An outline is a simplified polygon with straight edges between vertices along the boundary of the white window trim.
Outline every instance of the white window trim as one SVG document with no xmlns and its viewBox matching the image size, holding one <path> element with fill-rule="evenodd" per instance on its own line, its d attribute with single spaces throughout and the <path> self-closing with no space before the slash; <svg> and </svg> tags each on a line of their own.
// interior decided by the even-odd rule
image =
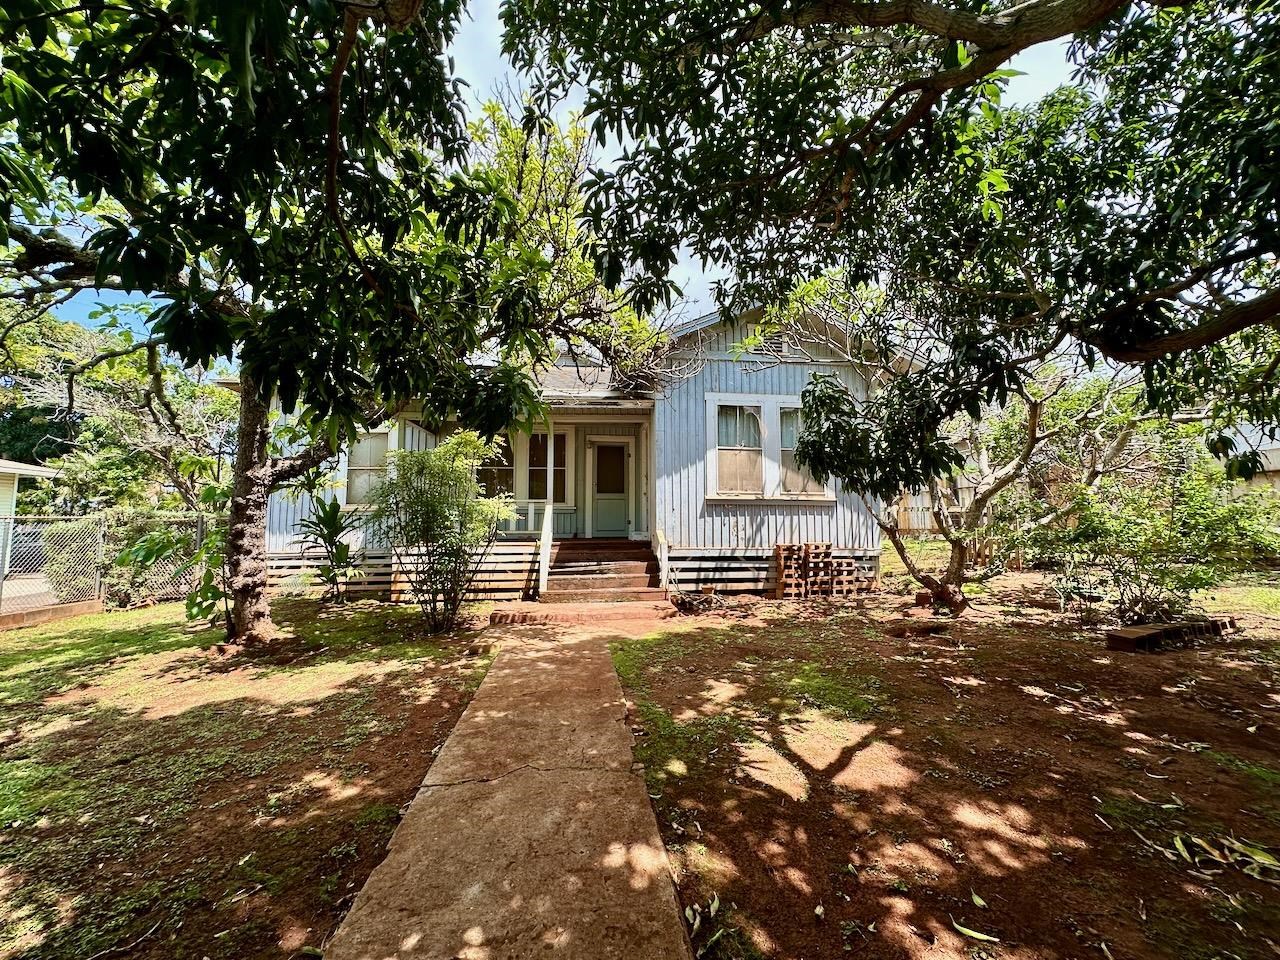
<svg viewBox="0 0 1280 960">
<path fill-rule="evenodd" d="M 832 503 L 836 500 L 835 482 L 829 479 L 821 493 L 787 493 L 782 490 L 781 449 L 781 409 L 801 409 L 801 398 L 797 395 L 742 394 L 736 393 L 708 393 L 704 395 L 706 405 L 705 436 L 706 490 L 705 499 L 710 502 L 769 502 Z M 760 411 L 763 458 L 763 493 L 721 493 L 718 480 L 718 451 L 717 409 L 724 405 L 755 407 Z"/>
<path fill-rule="evenodd" d="M 344 510 L 361 510 L 369 508 L 367 504 L 349 504 L 347 499 L 349 468 L 348 453 L 351 443 L 342 446 L 334 472 L 341 477 L 341 483 L 336 486 L 333 494 Z M 399 448 L 400 432 L 398 428 L 398 421 L 391 421 L 372 429 L 359 431 L 357 435 L 387 434 L 387 462 L 389 462 L 392 453 Z M 382 470 L 385 474 L 386 462 Z M 372 468 L 357 468 L 368 469 L 372 472 Z"/>
<path fill-rule="evenodd" d="M 534 429 L 531 434 L 520 432 L 514 432 L 511 437 L 514 464 L 516 468 L 515 487 L 515 500 L 528 502 L 529 443 L 532 434 L 543 434 L 547 432 L 545 424 Z M 551 433 L 566 436 L 565 450 L 566 454 L 565 462 L 566 502 L 554 504 L 555 509 L 567 511 L 576 507 L 576 479 L 575 474 L 576 452 L 576 437 L 574 425 L 569 424 L 563 425 L 553 424 Z"/>
</svg>

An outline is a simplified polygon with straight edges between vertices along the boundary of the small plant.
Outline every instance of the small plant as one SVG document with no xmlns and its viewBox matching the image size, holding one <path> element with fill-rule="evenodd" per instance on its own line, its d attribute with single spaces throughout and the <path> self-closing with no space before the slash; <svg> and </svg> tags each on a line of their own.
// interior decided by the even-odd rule
<svg viewBox="0 0 1280 960">
<path fill-rule="evenodd" d="M 421 606 L 431 632 L 442 632 L 455 626 L 464 600 L 482 562 L 497 535 L 499 524 L 515 516 L 508 498 L 484 498 L 475 474 L 481 463 L 495 454 L 496 448 L 468 430 L 449 437 L 432 450 L 392 454 L 385 479 L 372 490 L 369 529 L 393 551 L 396 571 L 404 576 L 413 599 Z"/>
<path fill-rule="evenodd" d="M 345 537 L 361 525 L 364 518 L 359 514 L 345 511 L 336 498 L 326 499 L 318 498 L 313 500 L 313 513 L 300 520 L 298 524 L 305 541 L 320 548 L 324 556 L 324 562 L 315 572 L 324 589 L 323 600 L 341 603 L 345 600 L 345 585 L 349 580 L 362 575 L 353 548 Z"/>
</svg>

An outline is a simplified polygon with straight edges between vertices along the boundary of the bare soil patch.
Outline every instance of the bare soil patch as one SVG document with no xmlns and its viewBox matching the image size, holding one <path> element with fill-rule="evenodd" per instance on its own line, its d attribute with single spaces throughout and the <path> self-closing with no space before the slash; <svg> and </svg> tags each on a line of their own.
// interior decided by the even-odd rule
<svg viewBox="0 0 1280 960">
<path fill-rule="evenodd" d="M 1246 627 L 1244 635 L 1158 655 L 1108 653 L 1100 635 L 1040 606 L 1045 584 L 1030 574 L 1001 578 L 962 621 L 938 625 L 898 597 L 881 593 L 852 608 L 764 604 L 748 619 L 691 618 L 613 647 L 660 826 L 678 867 L 682 903 L 699 922 L 693 941 L 705 957 L 866 958 L 1274 958 L 1280 954 L 1280 885 L 1280 870 L 1243 871 L 1248 859 L 1211 859 L 1196 839 L 1222 853 L 1230 840 L 1276 855 L 1280 839 L 1280 622 L 1261 612 L 1276 598 L 1249 606 L 1228 590 L 1218 597 Z"/>
<path fill-rule="evenodd" d="M 294 635 L 264 651 L 219 651 L 214 632 L 189 629 L 178 606 L 92 616 L 0 637 L 0 958 L 257 958 L 315 955 L 384 851 L 386 841 L 479 682 L 488 660 L 464 655 L 475 634 L 428 638 L 413 610 L 365 602 L 340 609 L 294 599 L 277 604 L 277 617 Z"/>
</svg>

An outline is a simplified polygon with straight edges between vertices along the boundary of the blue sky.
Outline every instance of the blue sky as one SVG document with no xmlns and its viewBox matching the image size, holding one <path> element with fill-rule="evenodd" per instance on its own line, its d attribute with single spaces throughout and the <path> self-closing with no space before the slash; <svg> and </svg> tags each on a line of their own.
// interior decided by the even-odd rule
<svg viewBox="0 0 1280 960">
<path fill-rule="evenodd" d="M 501 26 L 498 16 L 499 0 L 473 0 L 468 6 L 469 13 L 460 30 L 452 51 L 458 75 L 470 85 L 473 106 L 490 99 L 504 86 L 516 84 L 518 79 L 501 55 Z M 1067 43 L 1056 41 L 1031 48 L 1015 57 L 1009 65 L 1025 74 L 1009 81 L 1005 102 L 1020 104 L 1032 102 L 1070 79 L 1071 66 L 1067 60 Z M 713 307 L 708 286 L 714 278 L 706 273 L 697 262 L 685 256 L 676 269 L 676 279 L 684 289 L 690 311 L 696 312 Z M 115 304 L 137 299 L 114 291 L 82 293 L 56 311 L 61 318 L 92 324 L 88 316 L 98 303 Z"/>
</svg>

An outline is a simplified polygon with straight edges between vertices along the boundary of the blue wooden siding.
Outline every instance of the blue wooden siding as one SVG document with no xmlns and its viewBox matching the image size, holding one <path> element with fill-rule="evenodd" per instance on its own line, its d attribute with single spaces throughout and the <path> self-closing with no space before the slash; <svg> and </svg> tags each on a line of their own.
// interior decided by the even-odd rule
<svg viewBox="0 0 1280 960">
<path fill-rule="evenodd" d="M 879 549 L 879 531 L 859 499 L 837 486 L 835 502 L 789 502 L 774 500 L 755 502 L 707 502 L 707 463 L 708 451 L 706 394 L 723 393 L 798 396 L 815 373 L 837 373 L 853 390 L 865 391 L 865 383 L 849 364 L 797 362 L 761 362 L 745 358 L 741 361 L 710 359 L 693 376 L 670 387 L 655 409 L 653 448 L 656 461 L 655 522 L 673 549 L 690 548 L 713 551 L 770 548 L 778 542 L 831 542 L 836 548 Z M 727 343 L 729 334 L 716 338 Z"/>
</svg>

